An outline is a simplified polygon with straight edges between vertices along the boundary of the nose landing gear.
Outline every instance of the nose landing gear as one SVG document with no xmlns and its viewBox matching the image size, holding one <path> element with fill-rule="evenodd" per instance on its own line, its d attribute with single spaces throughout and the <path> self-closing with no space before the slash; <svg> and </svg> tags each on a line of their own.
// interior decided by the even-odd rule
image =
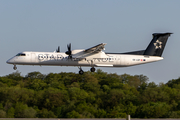
<svg viewBox="0 0 180 120">
<path fill-rule="evenodd" d="M 13 68 L 15 71 L 17 68 L 15 64 Z"/>
</svg>

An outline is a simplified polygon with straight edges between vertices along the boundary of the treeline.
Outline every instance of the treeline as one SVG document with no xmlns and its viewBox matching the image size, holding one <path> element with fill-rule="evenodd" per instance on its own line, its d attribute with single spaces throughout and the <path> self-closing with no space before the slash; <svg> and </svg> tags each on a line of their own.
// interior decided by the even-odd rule
<svg viewBox="0 0 180 120">
<path fill-rule="evenodd" d="M 130 114 L 132 118 L 180 118 L 180 78 L 171 80 L 167 84 L 161 83 L 157 85 L 153 82 L 148 82 L 149 80 L 147 76 L 141 75 L 134 75 L 134 76 L 126 74 L 120 75 L 107 73 L 102 71 L 103 70 L 98 69 L 97 72 L 92 73 L 90 72 L 86 72 L 82 75 L 74 73 L 52 73 L 45 75 L 38 72 L 34 72 L 28 73 L 24 78 L 19 72 L 15 72 L 6 76 L 0 77 L 0 117 L 6 118 L 76 118 L 125 118 L 127 114 Z"/>
</svg>

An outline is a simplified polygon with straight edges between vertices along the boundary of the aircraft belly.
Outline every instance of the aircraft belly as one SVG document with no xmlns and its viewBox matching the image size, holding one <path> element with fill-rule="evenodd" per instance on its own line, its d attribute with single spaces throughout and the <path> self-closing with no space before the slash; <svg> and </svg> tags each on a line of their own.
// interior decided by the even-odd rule
<svg viewBox="0 0 180 120">
<path fill-rule="evenodd" d="M 64 66 L 77 66 L 78 64 L 78 62 L 77 61 L 67 60 L 62 60 L 56 61 L 58 60 L 51 60 L 47 61 L 42 61 L 37 64 L 46 65 L 51 65 Z"/>
</svg>

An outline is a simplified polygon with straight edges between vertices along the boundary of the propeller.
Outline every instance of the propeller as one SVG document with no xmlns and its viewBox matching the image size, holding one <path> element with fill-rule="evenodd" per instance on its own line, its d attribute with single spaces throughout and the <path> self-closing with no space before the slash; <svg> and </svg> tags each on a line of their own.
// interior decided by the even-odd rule
<svg viewBox="0 0 180 120">
<path fill-rule="evenodd" d="M 59 45 L 57 50 L 56 48 L 56 52 L 60 52 L 60 47 Z"/>
<path fill-rule="evenodd" d="M 71 52 L 72 54 L 71 48 L 71 44 L 70 42 L 67 46 L 68 51 L 64 52 L 68 55 L 69 55 L 69 58 L 72 58 Z"/>
</svg>

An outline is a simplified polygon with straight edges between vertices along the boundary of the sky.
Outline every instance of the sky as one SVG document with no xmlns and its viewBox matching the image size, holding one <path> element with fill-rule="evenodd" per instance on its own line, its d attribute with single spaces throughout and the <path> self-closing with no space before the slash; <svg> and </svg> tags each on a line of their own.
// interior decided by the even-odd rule
<svg viewBox="0 0 180 120">
<path fill-rule="evenodd" d="M 130 67 L 118 68 L 107 68 L 103 67 L 101 68 L 104 72 L 111 73 L 137 75 L 143 74 L 149 78 L 149 82 L 161 83 L 166 83 L 170 80 L 180 78 L 180 63 L 179 65 L 180 55 L 179 53 L 180 49 L 180 17 L 179 13 L 180 9 L 180 0 L 138 0 L 134 1 L 130 0 L 0 0 L 0 76 L 4 76 L 16 72 L 12 69 L 14 65 L 6 64 L 6 61 L 20 52 L 26 51 L 53 52 L 59 45 L 62 53 L 63 52 L 67 51 L 67 44 L 71 43 L 73 49 L 86 49 L 101 43 L 108 43 L 105 47 L 105 52 L 115 52 L 120 53 L 146 49 L 146 48 L 152 39 L 152 33 L 158 33 L 171 32 L 173 33 L 169 38 L 162 56 L 165 58 L 161 61 L 140 65 Z M 24 76 L 31 72 L 38 71 L 44 74 L 52 73 L 69 72 L 79 73 L 78 67 L 42 66 L 24 66 L 18 65 L 17 67 L 19 72 Z M 85 71 L 89 71 L 91 67 L 81 67 Z"/>
</svg>

